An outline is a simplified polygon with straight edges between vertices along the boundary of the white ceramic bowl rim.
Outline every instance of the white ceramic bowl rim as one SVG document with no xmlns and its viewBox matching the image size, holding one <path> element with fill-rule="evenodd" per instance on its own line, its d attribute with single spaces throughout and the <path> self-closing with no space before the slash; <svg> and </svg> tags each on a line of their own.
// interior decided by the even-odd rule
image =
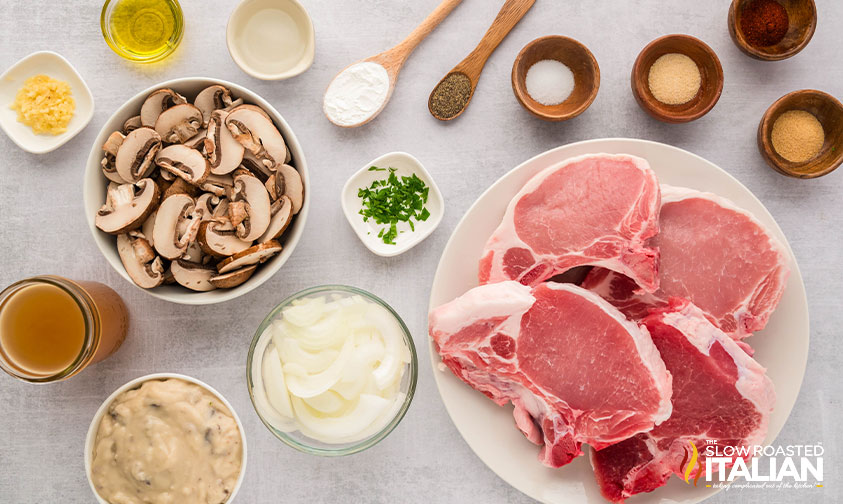
<svg viewBox="0 0 843 504">
<path fill-rule="evenodd" d="M 283 117 L 271 104 L 256 93 L 238 84 L 210 77 L 187 77 L 165 81 L 146 88 L 125 101 L 104 124 L 93 145 L 86 164 L 83 181 L 83 204 L 89 229 L 103 256 L 120 275 L 135 287 L 154 297 L 176 303 L 191 305 L 213 304 L 230 300 L 252 291 L 273 276 L 286 262 L 295 249 L 303 233 L 310 206 L 310 181 L 305 157 L 301 145 L 292 129 Z M 124 121 L 138 113 L 143 99 L 154 90 L 166 87 L 182 93 L 184 87 L 202 87 L 213 84 L 220 84 L 230 89 L 234 95 L 264 108 L 279 128 L 292 155 L 293 163 L 302 178 L 304 189 L 304 201 L 301 211 L 296 215 L 292 224 L 281 239 L 284 249 L 261 265 L 252 277 L 244 283 L 231 289 L 219 289 L 207 292 L 195 292 L 180 287 L 165 291 L 169 286 L 160 286 L 154 289 L 142 289 L 131 280 L 116 252 L 116 243 L 112 236 L 101 232 L 96 226 L 94 220 L 95 212 L 104 202 L 104 191 L 107 181 L 102 175 L 100 162 L 102 158 L 101 146 L 111 132 L 121 129 Z M 103 186 L 102 192 L 93 186 Z"/>
<path fill-rule="evenodd" d="M 200 386 L 218 398 L 230 411 L 240 432 L 242 444 L 242 461 L 239 475 L 234 488 L 225 504 L 229 504 L 233 502 L 243 482 L 246 470 L 247 456 L 247 445 L 245 431 L 240 419 L 233 407 L 216 389 L 196 378 L 176 373 L 154 373 L 133 379 L 117 389 L 104 401 L 95 414 L 89 428 L 86 438 L 84 460 L 86 475 L 90 487 L 99 504 L 111 504 L 100 496 L 97 492 L 92 481 L 91 474 L 92 453 L 96 435 L 99 425 L 108 407 L 121 393 L 138 387 L 148 381 L 166 379 L 180 379 Z"/>
<path fill-rule="evenodd" d="M 281 3 L 285 3 L 292 6 L 300 11 L 305 22 L 303 26 L 305 33 L 306 45 L 302 56 L 298 61 L 285 71 L 276 73 L 266 73 L 249 66 L 241 56 L 241 50 L 234 41 L 234 28 L 232 21 L 238 16 L 242 14 L 242 10 L 250 3 L 258 0 L 241 0 L 230 14 L 226 28 L 226 44 L 230 55 L 240 69 L 252 77 L 263 80 L 280 80 L 294 77 L 306 71 L 313 63 L 315 52 L 315 30 L 310 16 L 306 8 L 297 0 L 275 0 Z"/>
</svg>

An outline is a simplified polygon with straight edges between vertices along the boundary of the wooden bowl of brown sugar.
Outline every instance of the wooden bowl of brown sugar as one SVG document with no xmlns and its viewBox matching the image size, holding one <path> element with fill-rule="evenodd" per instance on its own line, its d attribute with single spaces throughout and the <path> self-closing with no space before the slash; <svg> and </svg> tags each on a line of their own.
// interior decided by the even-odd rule
<svg viewBox="0 0 843 504">
<path fill-rule="evenodd" d="M 830 173 L 843 163 L 843 104 L 831 95 L 817 90 L 801 90 L 787 94 L 772 104 L 763 116 L 758 128 L 757 137 L 758 148 L 767 164 L 782 174 L 797 178 L 816 178 Z"/>
<path fill-rule="evenodd" d="M 641 51 L 634 64 L 631 76 L 631 85 L 633 94 L 640 107 L 653 117 L 661 121 L 671 123 L 682 123 L 695 120 L 706 114 L 715 106 L 721 95 L 724 81 L 723 70 L 719 59 L 714 51 L 702 41 L 689 35 L 673 34 L 658 38 L 651 42 Z"/>
<path fill-rule="evenodd" d="M 732 40 L 741 51 L 753 58 L 766 61 L 776 61 L 786 59 L 800 52 L 810 41 L 815 31 L 817 22 L 817 10 L 814 0 L 732 0 L 728 16 L 728 27 Z"/>
</svg>

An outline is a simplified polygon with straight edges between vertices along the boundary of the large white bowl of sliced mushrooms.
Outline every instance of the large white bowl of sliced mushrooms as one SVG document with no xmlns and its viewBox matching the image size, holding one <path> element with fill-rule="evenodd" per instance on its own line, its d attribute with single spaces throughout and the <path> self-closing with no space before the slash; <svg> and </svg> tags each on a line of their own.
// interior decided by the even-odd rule
<svg viewBox="0 0 843 504">
<path fill-rule="evenodd" d="M 205 78 L 182 78 L 162 83 L 137 94 L 116 111 L 101 130 L 88 159 L 84 184 L 84 202 L 90 229 L 105 258 L 125 278 L 155 297 L 182 304 L 210 304 L 233 299 L 257 287 L 279 270 L 291 254 L 302 234 L 309 207 L 309 179 L 303 152 L 289 125 L 270 104 L 250 90 L 229 82 Z"/>
</svg>

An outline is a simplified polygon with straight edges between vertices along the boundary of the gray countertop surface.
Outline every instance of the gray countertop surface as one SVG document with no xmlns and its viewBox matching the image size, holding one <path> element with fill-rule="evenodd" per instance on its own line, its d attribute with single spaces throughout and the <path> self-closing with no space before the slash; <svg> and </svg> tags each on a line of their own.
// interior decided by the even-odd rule
<svg viewBox="0 0 843 504">
<path fill-rule="evenodd" d="M 812 322 L 810 359 L 799 399 L 778 441 L 784 444 L 823 443 L 826 474 L 840 474 L 842 380 L 840 371 L 843 240 L 840 223 L 843 170 L 813 181 L 788 179 L 767 168 L 756 149 L 755 136 L 759 118 L 774 100 L 795 89 L 817 88 L 843 98 L 843 35 L 836 25 L 843 17 L 843 1 L 817 0 L 820 20 L 814 39 L 799 56 L 774 64 L 746 58 L 732 43 L 726 27 L 728 0 L 698 1 L 540 0 L 490 58 L 468 111 L 452 124 L 439 123 L 427 113 L 427 96 L 439 78 L 473 48 L 495 16 L 502 1 L 467 0 L 420 46 L 404 67 L 390 104 L 377 120 L 363 128 L 348 130 L 332 126 L 321 114 L 321 97 L 332 76 L 347 64 L 395 45 L 436 6 L 438 0 L 303 0 L 314 21 L 317 43 L 315 63 L 305 74 L 285 82 L 263 82 L 245 75 L 226 53 L 225 25 L 235 1 L 183 0 L 187 29 L 179 50 L 161 65 L 143 66 L 123 61 L 105 45 L 99 29 L 100 2 L 5 1 L 0 23 L 0 70 L 35 50 L 54 50 L 68 58 L 85 78 L 95 97 L 96 111 L 90 125 L 61 149 L 46 155 L 31 155 L 0 135 L 1 284 L 44 273 L 107 283 L 122 295 L 131 312 L 131 330 L 119 353 L 66 382 L 36 387 L 0 375 L 0 502 L 13 504 L 93 502 L 83 469 L 83 442 L 93 413 L 114 389 L 134 377 L 153 372 L 181 372 L 208 382 L 229 399 L 245 424 L 249 450 L 248 469 L 238 503 L 295 502 L 531 502 L 488 470 L 464 443 L 446 413 L 434 383 L 427 350 L 426 319 L 429 289 L 441 251 L 461 216 L 485 188 L 510 169 L 538 153 L 566 143 L 601 137 L 635 137 L 668 143 L 703 156 L 737 177 L 766 205 L 787 235 L 805 278 Z M 158 300 L 131 286 L 106 263 L 90 237 L 82 207 L 82 174 L 94 139 L 107 118 L 130 96 L 160 81 L 187 76 L 209 76 L 237 82 L 262 95 L 284 115 L 304 147 L 312 179 L 311 212 L 303 238 L 285 267 L 263 286 L 236 300 L 213 306 L 187 307 Z M 323 283 L 346 283 L 375 292 L 394 306 L 413 332 L 420 358 L 420 376 L 413 406 L 400 426 L 375 448 L 349 458 L 329 459 L 300 454 L 277 441 L 258 420 L 247 394 L 244 369 L 248 344 L 257 325 L 276 303 L 297 290 Z M 341 214 L 339 192 L 346 179 L 369 160 L 395 149 L 416 155 L 434 176 L 447 202 L 445 219 L 433 235 L 406 254 L 388 260 L 372 255 L 357 239 Z M 629 76 L 635 56 L 651 40 L 667 33 L 687 33 L 703 39 L 719 54 L 726 77 L 721 102 L 704 118 L 686 125 L 667 125 L 651 119 L 637 107 L 630 91 Z M 527 114 L 512 95 L 509 73 L 516 54 L 530 39 L 549 34 L 565 34 L 586 43 L 601 65 L 602 85 L 595 103 L 579 118 L 562 124 L 544 123 Z M 840 482 L 828 477 L 826 488 L 811 490 L 729 490 L 710 502 L 842 502 Z"/>
</svg>

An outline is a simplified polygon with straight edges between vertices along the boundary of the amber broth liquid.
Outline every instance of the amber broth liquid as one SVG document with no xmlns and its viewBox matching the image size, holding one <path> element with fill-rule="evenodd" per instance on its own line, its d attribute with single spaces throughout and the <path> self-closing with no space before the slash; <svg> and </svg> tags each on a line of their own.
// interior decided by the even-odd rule
<svg viewBox="0 0 843 504">
<path fill-rule="evenodd" d="M 72 296 L 59 287 L 48 284 L 37 284 L 24 287 L 5 300 L 0 308 L 0 346 L 8 362 L 22 371 L 36 375 L 51 375 L 56 374 L 69 367 L 79 355 L 83 346 L 86 332 L 85 321 L 82 310 Z"/>
</svg>

